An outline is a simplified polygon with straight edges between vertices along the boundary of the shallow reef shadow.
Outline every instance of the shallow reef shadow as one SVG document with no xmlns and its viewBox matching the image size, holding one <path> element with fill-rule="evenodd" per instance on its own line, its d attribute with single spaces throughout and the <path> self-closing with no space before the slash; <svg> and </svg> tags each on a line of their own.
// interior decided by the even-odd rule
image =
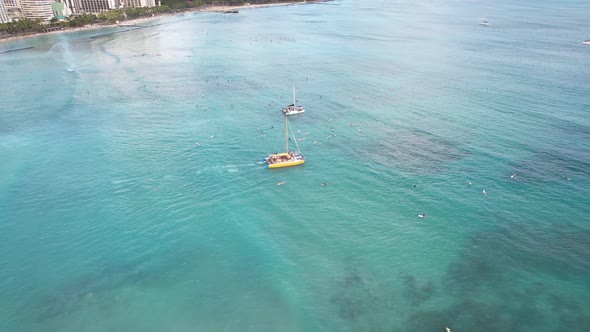
<svg viewBox="0 0 590 332">
<path fill-rule="evenodd" d="M 584 331 L 590 322 L 590 317 L 579 302 L 582 295 L 575 296 L 538 280 L 547 278 L 569 283 L 571 288 L 577 286 L 588 292 L 583 276 L 590 275 L 590 264 L 585 257 L 590 257 L 590 231 L 566 222 L 555 224 L 541 224 L 518 220 L 508 225 L 496 226 L 476 234 L 465 242 L 458 258 L 449 265 L 441 281 L 442 290 L 440 295 L 448 298 L 448 305 L 435 310 L 424 310 L 419 307 L 407 316 L 404 327 L 405 331 L 438 331 L 446 324 L 452 325 L 453 330 L 474 331 L 480 330 L 493 331 L 553 331 L 557 330 Z M 408 296 L 416 296 L 415 292 L 420 289 L 414 277 L 403 274 Z M 538 276 L 532 280 L 526 276 Z"/>
<path fill-rule="evenodd" d="M 407 302 L 408 302 L 413 306 L 417 306 L 422 304 L 426 301 L 430 299 L 435 295 L 436 291 L 436 287 L 432 281 L 428 281 L 424 286 L 420 286 L 414 276 L 406 273 L 402 273 L 400 277 L 404 285 L 403 295 Z"/>
<path fill-rule="evenodd" d="M 435 174 L 447 168 L 450 164 L 467 156 L 469 152 L 461 148 L 460 145 L 448 139 L 425 132 L 417 130 L 401 130 L 399 131 L 391 131 L 386 133 L 386 138 L 363 147 L 359 153 L 370 160 L 389 166 L 394 165 L 401 170 L 415 174 Z"/>
</svg>

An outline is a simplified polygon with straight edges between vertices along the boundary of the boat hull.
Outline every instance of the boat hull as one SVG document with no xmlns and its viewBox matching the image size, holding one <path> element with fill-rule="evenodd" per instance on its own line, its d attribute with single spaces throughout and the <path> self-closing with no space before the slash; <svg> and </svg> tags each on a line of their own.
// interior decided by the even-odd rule
<svg viewBox="0 0 590 332">
<path fill-rule="evenodd" d="M 305 158 L 301 154 L 281 153 L 271 154 L 266 160 L 269 169 L 281 168 L 288 167 L 296 166 L 304 164 Z M 283 158 L 287 160 L 277 161 L 277 158 Z M 284 158 L 288 156 L 290 158 Z"/>
<path fill-rule="evenodd" d="M 305 160 L 293 160 L 295 161 L 290 161 L 278 163 L 270 164 L 268 166 L 269 169 L 273 169 L 280 168 L 296 166 L 304 164 Z"/>
<path fill-rule="evenodd" d="M 287 115 L 288 116 L 292 115 L 301 114 L 305 112 L 305 110 L 297 111 L 287 111 L 283 110 L 283 114 Z"/>
<path fill-rule="evenodd" d="M 291 115 L 300 114 L 305 112 L 305 109 L 301 106 L 295 106 L 294 104 L 290 104 L 292 105 L 289 105 L 282 110 L 283 114 L 287 115 Z"/>
</svg>

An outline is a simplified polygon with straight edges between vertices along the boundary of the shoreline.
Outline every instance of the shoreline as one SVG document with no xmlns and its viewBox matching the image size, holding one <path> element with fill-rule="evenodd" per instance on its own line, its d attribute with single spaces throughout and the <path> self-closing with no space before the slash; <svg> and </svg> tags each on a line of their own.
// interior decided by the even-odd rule
<svg viewBox="0 0 590 332">
<path fill-rule="evenodd" d="M 202 7 L 195 11 L 214 12 L 225 12 L 229 10 L 250 9 L 279 6 L 290 5 L 301 4 L 312 3 L 314 2 L 298 1 L 291 1 L 287 2 L 274 3 L 260 4 L 241 5 L 233 6 L 212 6 Z"/>
<path fill-rule="evenodd" d="M 35 33 L 24 35 L 9 36 L 4 38 L 0 38 L 0 43 L 35 37 L 47 35 L 75 32 L 82 31 L 92 30 L 104 28 L 123 27 L 116 23 L 112 24 L 94 24 L 80 27 L 70 28 L 66 28 L 62 30 L 58 30 L 54 31 L 46 32 Z M 163 14 L 155 16 L 145 17 L 128 20 L 120 22 L 120 24 L 134 24 L 146 22 L 154 20 L 160 18 L 171 16 L 179 14 L 180 13 L 172 13 L 168 14 Z"/>
<path fill-rule="evenodd" d="M 108 24 L 95 24 L 81 27 L 71 28 L 64 28 L 63 30 L 59 30 L 47 32 L 42 32 L 23 35 L 15 35 L 4 37 L 0 37 L 0 44 L 18 40 L 47 35 L 57 34 L 81 31 L 91 30 L 104 28 L 125 27 L 120 25 L 132 25 L 147 22 L 158 19 L 177 15 L 185 13 L 196 12 L 204 12 L 223 13 L 229 10 L 254 9 L 268 7 L 291 5 L 311 3 L 315 2 L 297 1 L 289 1 L 291 2 L 286 2 L 262 4 L 241 5 L 233 6 L 213 6 L 199 7 L 179 12 L 172 13 L 168 13 L 152 16 L 143 17 L 122 21 L 120 23 Z"/>
</svg>

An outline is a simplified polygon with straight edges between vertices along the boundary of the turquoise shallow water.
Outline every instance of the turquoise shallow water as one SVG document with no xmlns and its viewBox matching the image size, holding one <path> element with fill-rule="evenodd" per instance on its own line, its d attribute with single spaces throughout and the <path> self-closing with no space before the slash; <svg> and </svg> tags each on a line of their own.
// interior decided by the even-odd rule
<svg viewBox="0 0 590 332">
<path fill-rule="evenodd" d="M 0 114 L 0 331 L 443 331 L 446 324 L 456 331 L 585 331 L 590 324 L 588 309 L 590 262 L 590 117 L 590 48 L 580 44 L 588 36 L 590 5 L 583 1 L 495 1 L 380 2 L 343 0 L 323 4 L 290 6 L 241 11 L 239 15 L 191 13 L 153 21 L 134 31 L 110 29 L 51 35 L 0 44 L 0 51 L 33 48 L 0 54 L 0 82 L 3 90 Z M 307 112 L 290 120 L 307 161 L 304 167 L 270 171 L 257 164 L 265 154 L 282 149 L 280 106 L 289 102 L 293 83 Z M 487 16 L 493 26 L 478 26 L 478 16 Z"/>
</svg>

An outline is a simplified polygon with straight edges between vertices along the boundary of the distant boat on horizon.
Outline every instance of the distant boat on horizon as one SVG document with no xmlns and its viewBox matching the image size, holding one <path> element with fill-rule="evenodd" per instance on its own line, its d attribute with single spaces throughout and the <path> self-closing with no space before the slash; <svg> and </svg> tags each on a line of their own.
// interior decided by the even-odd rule
<svg viewBox="0 0 590 332">
<path fill-rule="evenodd" d="M 481 20 L 480 25 L 486 26 L 490 26 L 491 24 L 490 22 L 485 19 L 485 17 L 480 17 L 479 19 Z"/>
<path fill-rule="evenodd" d="M 590 40 L 586 40 L 582 42 L 583 44 L 590 45 Z"/>
</svg>

